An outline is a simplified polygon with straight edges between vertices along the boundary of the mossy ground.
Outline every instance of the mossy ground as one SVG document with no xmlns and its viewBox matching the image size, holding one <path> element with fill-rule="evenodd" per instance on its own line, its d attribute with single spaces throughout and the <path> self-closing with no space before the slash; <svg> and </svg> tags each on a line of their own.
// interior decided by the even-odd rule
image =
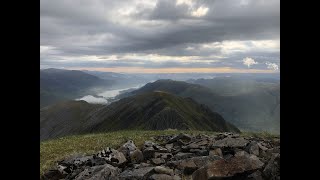
<svg viewBox="0 0 320 180">
<path fill-rule="evenodd" d="M 151 137 L 159 135 L 170 135 L 182 133 L 185 133 L 193 135 L 202 134 L 216 134 L 216 132 L 202 131 L 191 131 L 169 130 L 163 131 L 120 131 L 104 133 L 96 134 L 81 135 L 71 136 L 40 142 L 40 176 L 47 170 L 53 167 L 57 161 L 61 160 L 69 156 L 77 154 L 92 154 L 97 152 L 106 147 L 117 148 L 128 140 L 133 140 L 135 144 L 140 148 L 146 140 L 151 140 Z M 266 133 L 252 133 L 246 132 L 241 135 L 246 136 L 272 138 L 276 136 Z"/>
</svg>

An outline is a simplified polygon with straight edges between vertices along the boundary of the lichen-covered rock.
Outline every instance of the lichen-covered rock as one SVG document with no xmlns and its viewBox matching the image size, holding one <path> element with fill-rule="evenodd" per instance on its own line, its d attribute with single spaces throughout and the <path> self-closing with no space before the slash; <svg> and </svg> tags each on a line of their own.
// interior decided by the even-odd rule
<svg viewBox="0 0 320 180">
<path fill-rule="evenodd" d="M 111 148 L 107 147 L 108 148 L 104 149 L 98 153 L 97 152 L 97 157 L 100 157 L 105 159 L 107 163 L 111 164 L 115 166 L 119 166 L 128 161 L 123 153 Z"/>
</svg>

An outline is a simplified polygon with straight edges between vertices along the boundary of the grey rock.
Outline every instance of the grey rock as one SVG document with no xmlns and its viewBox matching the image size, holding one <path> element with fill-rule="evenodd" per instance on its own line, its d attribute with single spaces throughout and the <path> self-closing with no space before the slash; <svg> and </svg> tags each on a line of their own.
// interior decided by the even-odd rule
<svg viewBox="0 0 320 180">
<path fill-rule="evenodd" d="M 154 174 L 150 176 L 149 179 L 152 180 L 174 180 L 174 177 L 166 174 Z"/>
<path fill-rule="evenodd" d="M 277 179 L 277 177 L 280 177 L 280 154 L 278 153 L 274 153 L 266 166 L 263 171 L 263 175 L 268 179 Z"/>
<path fill-rule="evenodd" d="M 171 143 L 172 144 L 167 144 L 166 143 L 165 148 L 168 149 L 168 150 L 170 153 L 173 147 L 173 144 Z"/>
<path fill-rule="evenodd" d="M 173 175 L 173 170 L 162 166 L 156 166 L 154 169 L 155 172 L 159 174 L 162 174 Z"/>
<path fill-rule="evenodd" d="M 144 160 L 143 153 L 138 149 L 135 150 L 130 152 L 129 155 L 130 161 L 133 163 L 139 163 L 143 161 Z"/>
<path fill-rule="evenodd" d="M 262 176 L 262 173 L 258 170 L 253 173 L 249 175 L 248 174 L 247 180 L 264 180 Z"/>
<path fill-rule="evenodd" d="M 103 165 L 95 166 L 87 168 L 82 172 L 78 174 L 75 178 L 75 180 L 91 180 L 114 179 L 118 179 L 117 177 L 120 173 L 120 169 L 111 165 L 107 164 Z"/>
<path fill-rule="evenodd" d="M 134 179 L 138 180 L 142 179 L 146 179 L 152 174 L 154 167 L 145 167 L 143 168 L 136 169 L 130 170 L 126 170 L 122 172 L 119 176 L 119 179 L 122 180 L 130 180 Z"/>
<path fill-rule="evenodd" d="M 192 149 L 188 150 L 192 153 L 193 153 L 197 156 L 208 156 L 209 155 L 209 151 L 204 149 Z"/>
<path fill-rule="evenodd" d="M 174 156 L 170 153 L 163 153 L 155 152 L 154 157 L 157 158 L 161 158 L 165 160 L 169 160 Z"/>
<path fill-rule="evenodd" d="M 127 160 L 124 154 L 123 153 L 111 148 L 107 147 L 107 148 L 101 151 L 97 154 L 97 158 L 98 157 L 104 158 L 107 162 L 107 163 L 111 164 L 115 166 L 119 166 L 126 162 L 127 162 Z"/>
<path fill-rule="evenodd" d="M 165 160 L 161 158 L 152 158 L 151 160 L 152 164 L 156 165 L 160 165 L 165 163 Z"/>
<path fill-rule="evenodd" d="M 255 154 L 253 155 L 259 156 L 259 146 L 257 142 L 254 141 L 252 142 L 248 145 L 248 152 L 251 154 Z"/>
<path fill-rule="evenodd" d="M 218 156 L 223 157 L 223 154 L 221 149 L 219 148 L 214 149 L 209 151 L 209 156 Z"/>
<path fill-rule="evenodd" d="M 62 174 L 59 170 L 50 170 L 48 171 L 44 174 L 42 175 L 40 179 L 43 180 L 58 180 L 62 179 L 67 175 Z"/>
<path fill-rule="evenodd" d="M 246 147 L 246 146 L 249 142 L 249 141 L 241 137 L 237 138 L 233 138 L 227 137 L 226 138 L 218 140 L 213 142 L 212 147 L 213 148 L 223 148 L 227 147 L 232 148 L 242 148 Z"/>
<path fill-rule="evenodd" d="M 150 141 L 146 141 L 144 144 L 143 148 L 142 149 L 143 155 L 145 159 L 154 158 L 155 156 L 155 152 L 167 153 L 168 151 L 167 149 L 162 147 L 157 144 Z"/>
<path fill-rule="evenodd" d="M 123 153 L 126 157 L 127 158 L 129 158 L 130 154 L 131 153 L 135 151 L 136 149 L 137 151 L 137 148 L 132 140 L 130 140 L 128 141 L 119 148 L 118 147 L 118 151 Z"/>
<path fill-rule="evenodd" d="M 262 143 L 258 142 L 257 144 L 262 151 L 265 151 L 269 149 L 263 144 L 265 143 Z"/>
<path fill-rule="evenodd" d="M 195 155 L 192 153 L 186 153 L 180 152 L 178 153 L 174 156 L 175 161 L 176 160 L 179 160 L 189 158 Z"/>
<path fill-rule="evenodd" d="M 167 142 L 167 144 L 169 144 L 177 141 L 180 140 L 183 142 L 189 142 L 192 138 L 190 135 L 181 133 L 182 134 L 178 134 L 180 135 L 174 137 Z"/>
<path fill-rule="evenodd" d="M 137 169 L 144 167 L 150 167 L 153 165 L 146 163 L 143 162 L 139 164 L 133 164 L 133 166 L 136 170 Z"/>
<path fill-rule="evenodd" d="M 223 160 L 225 159 L 214 161 L 203 167 L 202 167 L 195 171 L 192 175 L 193 179 L 209 179 L 224 178 L 228 178 L 232 177 L 236 175 L 241 175 L 242 173 L 254 171 L 259 169 L 263 167 L 264 164 L 254 155 L 250 155 L 250 157 L 242 156 L 233 157 L 228 160 Z"/>
<path fill-rule="evenodd" d="M 171 167 L 172 167 L 176 168 L 180 170 L 183 170 L 184 174 L 190 174 L 196 170 L 200 167 L 201 167 L 207 164 L 216 160 L 221 159 L 221 158 L 217 156 L 215 157 L 203 156 L 199 156 L 201 157 L 194 157 L 181 160 L 177 161 L 173 161 L 166 163 Z"/>
</svg>

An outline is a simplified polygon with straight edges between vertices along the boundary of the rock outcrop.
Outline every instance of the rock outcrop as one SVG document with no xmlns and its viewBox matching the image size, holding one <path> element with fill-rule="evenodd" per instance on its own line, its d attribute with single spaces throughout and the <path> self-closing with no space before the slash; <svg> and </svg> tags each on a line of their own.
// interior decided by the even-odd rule
<svg viewBox="0 0 320 180">
<path fill-rule="evenodd" d="M 64 179 L 89 180 L 101 179 L 124 180 L 134 179 L 139 180 L 165 180 L 169 179 L 176 180 L 186 179 L 191 180 L 222 179 L 251 179 L 255 180 L 266 179 L 280 179 L 280 138 L 268 139 L 249 137 L 242 137 L 238 134 L 226 133 L 222 133 L 212 136 L 202 135 L 193 136 L 185 134 L 153 137 L 153 141 L 146 141 L 143 145 L 141 149 L 137 148 L 133 141 L 129 140 L 118 149 L 106 148 L 96 154 L 89 156 L 78 156 L 69 158 L 62 161 L 58 162 L 56 168 L 48 171 L 40 178 L 44 179 Z"/>
</svg>

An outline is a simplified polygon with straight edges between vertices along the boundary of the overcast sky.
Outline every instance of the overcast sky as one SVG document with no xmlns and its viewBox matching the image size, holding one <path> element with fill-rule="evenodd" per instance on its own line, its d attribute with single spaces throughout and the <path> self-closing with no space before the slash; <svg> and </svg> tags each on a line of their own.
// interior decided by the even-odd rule
<svg viewBox="0 0 320 180">
<path fill-rule="evenodd" d="M 40 13 L 40 68 L 48 68 L 53 67 L 57 68 L 76 69 L 98 70 L 118 72 L 280 72 L 280 0 L 118 0 L 41 0 Z"/>
</svg>

